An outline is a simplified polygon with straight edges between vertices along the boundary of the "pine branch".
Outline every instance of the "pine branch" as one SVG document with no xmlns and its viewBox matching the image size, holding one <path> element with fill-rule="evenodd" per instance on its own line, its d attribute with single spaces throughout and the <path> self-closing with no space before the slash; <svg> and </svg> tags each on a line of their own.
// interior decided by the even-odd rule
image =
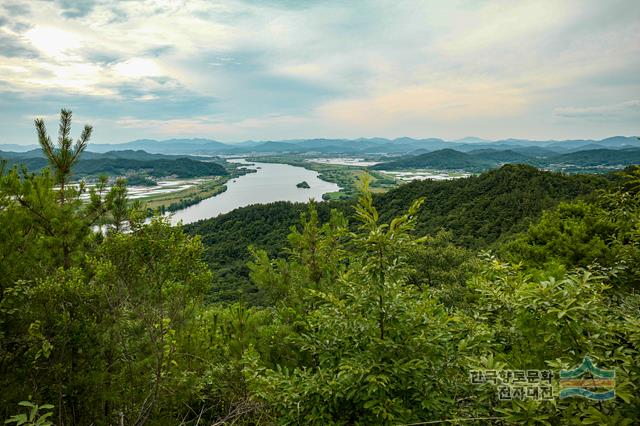
<svg viewBox="0 0 640 426">
<path fill-rule="evenodd" d="M 70 165 L 74 164 L 78 158 L 81 153 L 87 148 L 88 142 L 91 137 L 92 131 L 92 126 L 88 125 L 85 125 L 84 129 L 80 137 L 77 141 L 74 148 L 74 152 L 70 162 Z"/>
<path fill-rule="evenodd" d="M 70 133 L 72 117 L 72 113 L 70 110 L 62 109 L 59 128 L 59 132 L 58 143 L 62 151 L 69 149 L 71 144 Z"/>
<path fill-rule="evenodd" d="M 52 163 L 56 168 L 60 166 L 59 165 L 58 160 L 55 154 L 53 146 L 50 138 L 47 133 L 45 125 L 43 119 L 35 119 L 34 121 L 36 129 L 38 134 L 38 138 L 39 144 L 51 164 Z"/>
<path fill-rule="evenodd" d="M 55 236 L 55 234 L 51 228 L 49 219 L 44 215 L 40 212 L 35 209 L 31 204 L 27 202 L 25 198 L 21 196 L 17 196 L 16 199 L 20 204 L 40 219 L 41 219 L 40 223 L 44 229 L 47 234 L 51 236 Z"/>
</svg>

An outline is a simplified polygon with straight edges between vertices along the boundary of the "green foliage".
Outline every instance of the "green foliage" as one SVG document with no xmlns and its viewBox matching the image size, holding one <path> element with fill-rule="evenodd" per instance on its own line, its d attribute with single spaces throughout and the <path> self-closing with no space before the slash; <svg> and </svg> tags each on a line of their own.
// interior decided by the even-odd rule
<svg viewBox="0 0 640 426">
<path fill-rule="evenodd" d="M 466 248 L 455 245 L 452 241 L 451 232 L 441 231 L 433 236 L 428 236 L 423 239 L 424 243 L 413 247 L 408 251 L 409 263 L 412 268 L 407 277 L 408 284 L 414 286 L 421 292 L 426 291 L 430 292 L 440 300 L 446 307 L 463 307 L 474 291 L 466 285 L 468 279 L 480 271 L 481 264 L 476 253 Z"/>
<path fill-rule="evenodd" d="M 300 224 L 300 214 L 306 210 L 307 206 L 301 203 L 277 202 L 269 204 L 249 206 L 237 209 L 230 213 L 212 219 L 201 221 L 184 226 L 185 232 L 191 235 L 200 235 L 205 246 L 205 259 L 215 274 L 213 285 L 208 300 L 230 302 L 242 300 L 250 304 L 263 305 L 268 302 L 263 293 L 256 285 L 249 280 L 249 269 L 246 262 L 251 258 L 250 245 L 256 250 L 265 250 L 271 257 L 281 257 L 285 255 L 290 226 Z M 346 210 L 347 205 L 342 203 L 318 203 L 317 208 L 319 220 L 328 220 L 332 208 L 342 211 Z"/>
<path fill-rule="evenodd" d="M 270 261 L 261 252 L 256 259 L 252 276 L 260 285 L 272 287 L 287 279 L 291 283 L 305 283 L 307 286 L 286 285 L 286 289 L 299 288 L 296 304 L 286 303 L 276 311 L 282 322 L 294 314 L 299 331 L 290 337 L 303 352 L 305 362 L 292 369 L 272 369 L 261 367 L 254 352 L 250 370 L 246 374 L 254 392 L 274 410 L 272 414 L 283 423 L 396 423 L 418 418 L 420 413 L 444 408 L 446 402 L 436 397 L 427 404 L 422 397 L 434 385 L 429 378 L 438 371 L 444 371 L 450 347 L 433 344 L 445 334 L 454 333 L 447 325 L 447 317 L 443 309 L 429 300 L 419 298 L 416 288 L 406 285 L 408 251 L 421 242 L 410 235 L 421 200 L 414 203 L 407 213 L 387 224 L 381 223 L 365 181 L 355 215 L 359 222 L 358 230 L 343 240 L 339 238 L 342 227 L 319 227 L 312 206 L 310 213 L 302 219 L 303 232 L 292 234 L 292 249 L 288 264 L 280 262 L 271 263 L 271 269 L 263 264 Z M 314 247 L 336 247 L 324 253 L 337 253 L 339 263 L 346 265 L 336 270 L 332 262 L 319 262 L 311 255 Z M 328 278 L 314 280 L 314 276 Z"/>
<path fill-rule="evenodd" d="M 625 190 L 626 185 L 616 192 L 602 192 L 591 202 L 580 201 L 560 204 L 556 209 L 545 212 L 539 222 L 531 225 L 528 230 L 500 247 L 501 255 L 513 262 L 521 262 L 531 269 L 560 267 L 564 268 L 585 267 L 594 264 L 607 268 L 619 275 L 615 280 L 618 284 L 636 288 L 640 282 L 640 272 L 638 267 L 640 259 L 639 233 L 640 225 L 640 200 L 636 195 Z"/>
<path fill-rule="evenodd" d="M 624 179 L 624 186 L 625 190 L 631 194 L 636 195 L 640 192 L 640 166 L 636 165 L 626 169 L 621 174 Z"/>
<path fill-rule="evenodd" d="M 107 317 L 103 320 L 114 323 L 105 331 L 107 368 L 111 373 L 108 379 L 115 382 L 110 385 L 120 391 L 119 399 L 131 401 L 124 412 L 124 417 L 130 421 L 140 421 L 156 413 L 161 400 L 174 379 L 173 372 L 176 365 L 177 340 L 198 305 L 199 298 L 211 280 L 210 272 L 201 260 L 202 248 L 199 239 L 186 237 L 179 229 L 171 227 L 165 222 L 157 218 L 133 234 L 116 234 L 104 241 L 93 263 L 95 269 L 94 286 L 100 290 L 108 307 Z M 141 395 L 152 395 L 143 399 Z"/>
<path fill-rule="evenodd" d="M 24 425 L 25 426 L 51 426 L 53 423 L 46 419 L 54 414 L 51 412 L 40 413 L 41 410 L 46 411 L 54 408 L 54 406 L 49 404 L 45 404 L 41 406 L 36 405 L 28 401 L 22 401 L 17 404 L 30 409 L 27 414 L 18 414 L 5 421 L 5 424 L 14 423 L 18 426 Z"/>
<path fill-rule="evenodd" d="M 521 424 L 535 424 L 544 420 L 549 424 L 628 424 L 640 414 L 640 405 L 637 396 L 637 379 L 640 372 L 637 332 L 637 312 L 629 313 L 630 306 L 620 307 L 606 282 L 607 277 L 584 270 L 566 275 L 561 279 L 534 280 L 528 275 L 492 258 L 485 272 L 473 280 L 472 284 L 479 294 L 476 306 L 464 314 L 482 324 L 483 344 L 492 350 L 492 364 L 514 369 L 567 369 L 579 364 L 582 357 L 587 354 L 599 364 L 616 370 L 616 399 L 597 405 L 581 399 L 558 400 L 553 404 L 531 403 L 514 403 L 510 406 L 505 405 L 495 410 L 506 415 L 509 422 Z M 637 307 L 638 295 L 629 295 L 628 304 Z M 475 364 L 480 368 L 487 368 L 486 362 Z M 603 423 L 595 419 L 609 418 Z"/>
<path fill-rule="evenodd" d="M 157 218 L 146 225 L 138 204 L 128 202 L 125 180 L 118 180 L 108 192 L 105 178 L 87 192 L 85 185 L 61 185 L 70 175 L 70 167 L 59 167 L 65 160 L 72 166 L 82 150 L 82 144 L 71 152 L 67 138 L 70 116 L 64 113 L 61 128 L 62 149 L 52 149 L 52 163 L 56 178 L 52 179 L 47 171 L 38 175 L 14 169 L 0 173 L 0 206 L 2 273 L 0 280 L 0 367 L 4 373 L 0 381 L 0 410 L 8 416 L 10 406 L 28 394 L 42 400 L 56 401 L 58 423 L 105 424 L 120 421 L 144 423 L 151 416 L 159 416 L 159 401 L 166 403 L 167 391 L 175 381 L 176 343 L 199 305 L 202 294 L 211 281 L 211 275 L 202 259 L 202 246 L 199 239 L 185 236 L 180 230 Z M 42 140 L 49 142 L 41 122 L 38 130 Z"/>
<path fill-rule="evenodd" d="M 553 259 L 569 266 L 586 266 L 595 262 L 610 265 L 618 256 L 614 247 L 609 246 L 607 239 L 615 234 L 616 225 L 608 220 L 604 210 L 600 207 L 580 201 L 573 203 L 562 203 L 554 210 L 545 212 L 539 222 L 531 226 L 526 233 L 513 242 L 509 243 L 508 250 L 514 253 L 518 261 L 525 261 L 530 264 L 543 265 Z"/>
</svg>

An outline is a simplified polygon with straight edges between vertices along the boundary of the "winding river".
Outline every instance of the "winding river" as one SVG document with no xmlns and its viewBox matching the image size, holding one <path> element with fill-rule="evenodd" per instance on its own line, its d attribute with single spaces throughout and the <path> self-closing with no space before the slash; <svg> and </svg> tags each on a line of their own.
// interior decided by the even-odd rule
<svg viewBox="0 0 640 426">
<path fill-rule="evenodd" d="M 250 173 L 231 180 L 227 183 L 227 191 L 221 194 L 204 200 L 197 204 L 178 211 L 172 214 L 170 223 L 175 224 L 181 221 L 185 224 L 217 216 L 238 208 L 254 204 L 261 204 L 279 201 L 306 202 L 311 198 L 322 201 L 322 195 L 328 192 L 334 192 L 340 189 L 337 184 L 324 181 L 318 178 L 318 173 L 304 168 L 284 164 L 249 162 L 243 159 L 234 159 L 228 161 L 247 164 L 247 168 L 256 169 L 257 173 Z M 295 186 L 305 180 L 311 188 L 306 189 Z"/>
</svg>

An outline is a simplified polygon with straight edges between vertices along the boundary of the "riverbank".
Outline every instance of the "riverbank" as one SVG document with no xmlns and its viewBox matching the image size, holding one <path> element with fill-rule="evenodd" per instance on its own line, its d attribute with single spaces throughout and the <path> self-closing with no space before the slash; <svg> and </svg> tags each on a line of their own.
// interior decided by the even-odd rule
<svg viewBox="0 0 640 426">
<path fill-rule="evenodd" d="M 139 199 L 145 206 L 149 212 L 160 210 L 162 214 L 169 212 L 174 212 L 195 205 L 202 201 L 225 192 L 227 189 L 227 183 L 236 179 L 248 173 L 254 173 L 257 171 L 239 165 L 236 163 L 229 162 L 227 168 L 230 173 L 225 176 L 213 176 L 203 179 L 195 185 L 176 191 L 142 197 Z"/>
<path fill-rule="evenodd" d="M 227 176 L 217 176 L 209 178 L 203 182 L 179 191 L 156 195 L 140 198 L 140 201 L 144 204 L 147 209 L 164 211 L 175 211 L 197 203 L 207 198 L 220 194 L 226 190 L 226 183 L 230 178 Z"/>
</svg>

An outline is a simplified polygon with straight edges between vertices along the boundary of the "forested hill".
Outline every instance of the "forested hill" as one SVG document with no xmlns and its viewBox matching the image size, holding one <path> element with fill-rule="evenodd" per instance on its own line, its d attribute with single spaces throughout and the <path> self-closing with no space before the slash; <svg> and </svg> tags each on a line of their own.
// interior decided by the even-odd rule
<svg viewBox="0 0 640 426">
<path fill-rule="evenodd" d="M 531 160 L 531 156 L 527 155 L 524 153 L 512 150 L 482 149 L 477 150 L 472 150 L 467 153 L 474 156 L 477 158 L 498 163 L 516 163 L 525 164 Z"/>
<path fill-rule="evenodd" d="M 531 219 L 537 218 L 541 211 L 555 206 L 559 201 L 571 199 L 589 194 L 595 189 L 608 187 L 615 178 L 614 174 L 605 176 L 588 174 L 569 175 L 544 171 L 525 165 L 506 165 L 498 169 L 488 171 L 478 176 L 446 181 L 416 181 L 403 185 L 376 198 L 376 204 L 383 220 L 387 220 L 402 211 L 406 210 L 413 200 L 419 197 L 426 197 L 416 229 L 421 234 L 433 233 L 442 228 L 452 231 L 456 243 L 472 247 L 486 246 L 498 240 L 501 236 L 524 230 Z"/>
<path fill-rule="evenodd" d="M 542 210 L 551 208 L 561 201 L 587 195 L 596 189 L 610 187 L 614 175 L 568 175 L 542 171 L 526 165 L 507 165 L 478 176 L 448 181 L 417 181 L 403 185 L 375 198 L 375 203 L 384 221 L 405 210 L 416 198 L 425 197 L 426 201 L 421 211 L 416 231 L 421 234 L 433 234 L 443 228 L 451 231 L 454 243 L 471 247 L 486 247 L 506 235 L 526 229 L 528 223 L 539 216 Z M 189 234 L 200 234 L 206 247 L 206 259 L 218 276 L 220 288 L 214 298 L 232 300 L 238 297 L 238 291 L 243 291 L 253 302 L 251 292 L 255 290 L 248 282 L 246 262 L 250 257 L 247 245 L 265 249 L 272 255 L 281 255 L 291 225 L 298 223 L 300 213 L 306 210 L 306 205 L 279 202 L 270 204 L 244 207 L 224 215 L 184 226 Z M 345 202 L 320 203 L 318 210 L 321 217 L 327 217 L 331 207 L 352 213 L 352 202 Z"/>
<path fill-rule="evenodd" d="M 118 158 L 104 158 L 98 159 L 80 160 L 73 171 L 76 177 L 104 175 L 125 175 L 131 172 L 144 174 L 154 177 L 175 176 L 181 178 L 186 178 L 204 176 L 218 176 L 227 174 L 226 169 L 219 163 L 199 161 L 188 158 L 141 160 Z M 43 158 L 8 158 L 8 165 L 23 164 L 31 171 L 37 171 L 47 166 L 47 160 Z"/>
<path fill-rule="evenodd" d="M 106 172 L 110 174 L 122 174 L 129 170 L 145 171 L 149 176 L 159 177 L 171 175 L 182 178 L 202 176 L 225 175 L 227 173 L 224 167 L 217 163 L 198 161 L 186 158 L 180 158 L 173 160 L 160 160 L 146 161 L 117 159 L 97 160 L 91 160 L 81 161 L 76 169 L 79 174 L 97 174 Z"/>
<path fill-rule="evenodd" d="M 427 153 L 403 158 L 393 161 L 383 163 L 373 166 L 372 169 L 381 170 L 390 170 L 412 168 L 456 169 L 474 170 L 479 169 L 485 169 L 496 165 L 497 161 L 492 161 L 482 158 L 482 154 L 478 155 L 472 155 L 451 149 L 443 149 Z"/>
<path fill-rule="evenodd" d="M 400 170 L 410 168 L 450 169 L 461 169 L 471 171 L 483 171 L 507 163 L 516 163 L 534 165 L 540 167 L 577 166 L 581 167 L 606 166 L 615 166 L 622 167 L 640 163 L 640 148 L 614 149 L 603 149 L 586 149 L 561 155 L 550 151 L 538 150 L 519 150 L 519 152 L 512 150 L 480 149 L 467 152 L 462 152 L 451 149 L 443 149 L 418 155 L 404 157 L 375 165 L 371 169 L 380 170 Z"/>
<path fill-rule="evenodd" d="M 247 261 L 251 258 L 249 246 L 264 249 L 272 256 L 277 257 L 282 256 L 291 226 L 299 223 L 300 214 L 306 211 L 307 205 L 303 203 L 281 202 L 258 204 L 240 208 L 223 215 L 183 226 L 186 232 L 193 235 L 200 235 L 205 246 L 205 258 L 216 275 L 216 285 L 212 296 L 213 300 L 236 300 L 240 297 L 246 297 L 249 303 L 260 303 L 259 296 L 255 294 L 257 289 L 249 283 Z M 327 220 L 331 207 L 347 211 L 352 203 L 343 201 L 334 201 L 318 203 L 318 212 L 321 220 Z"/>
<path fill-rule="evenodd" d="M 630 148 L 621 150 L 599 149 L 587 150 L 570 153 L 553 157 L 552 160 L 560 163 L 587 166 L 621 165 L 627 165 L 640 164 L 640 149 L 636 148 Z"/>
</svg>

